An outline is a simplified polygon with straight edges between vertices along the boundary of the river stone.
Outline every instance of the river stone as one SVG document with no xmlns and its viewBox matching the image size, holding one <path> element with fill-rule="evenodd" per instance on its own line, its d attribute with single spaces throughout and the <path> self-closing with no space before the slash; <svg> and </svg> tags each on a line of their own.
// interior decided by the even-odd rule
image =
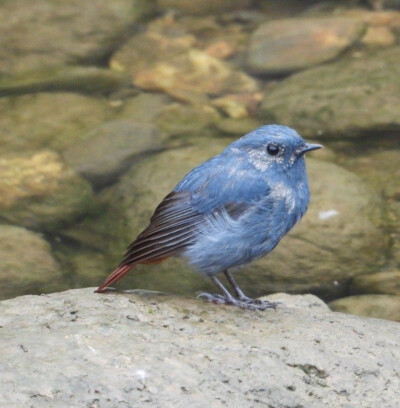
<svg viewBox="0 0 400 408">
<path fill-rule="evenodd" d="M 0 95 L 4 96 L 19 95 L 30 93 L 55 91 L 56 92 L 71 91 L 89 94 L 108 94 L 119 91 L 123 88 L 129 86 L 129 80 L 126 74 L 108 69 L 93 67 L 61 67 L 25 72 L 22 74 L 12 76 L 8 76 L 0 80 Z"/>
<path fill-rule="evenodd" d="M 252 35 L 246 63 L 250 71 L 259 74 L 269 75 L 286 74 L 313 66 L 334 59 L 347 48 L 351 46 L 360 37 L 364 30 L 364 23 L 356 19 L 346 18 L 340 17 L 295 18 L 271 21 L 262 24 Z"/>
<path fill-rule="evenodd" d="M 368 3 L 373 7 L 378 10 L 385 9 L 396 9 L 400 10 L 400 0 L 368 0 Z"/>
<path fill-rule="evenodd" d="M 296 407 L 319 408 L 323 406 L 354 408 L 374 407 L 379 400 L 379 408 L 395 408 L 400 398 L 400 326 L 393 322 L 330 312 L 316 297 L 290 297 L 284 294 L 273 296 L 271 300 L 283 302 L 276 311 L 250 312 L 231 307 L 210 304 L 200 300 L 165 296 L 143 292 L 127 294 L 95 294 L 92 287 L 42 296 L 26 296 L 0 302 L 0 347 L 2 352 L 0 400 L 4 406 L 25 408 L 72 407 L 206 407 L 220 408 L 267 407 L 281 408 Z"/>
<path fill-rule="evenodd" d="M 368 295 L 351 296 L 339 299 L 329 303 L 330 308 L 335 311 L 354 314 L 361 316 L 371 317 L 396 321 L 400 322 L 400 296 L 388 295 L 376 295 L 366 294 Z"/>
<path fill-rule="evenodd" d="M 372 274 L 366 275 L 357 276 L 352 280 L 351 285 L 351 293 L 356 294 L 356 293 L 371 294 L 382 294 L 395 295 L 400 296 L 400 270 L 392 270 L 390 271 L 384 271 Z"/>
<path fill-rule="evenodd" d="M 73 169 L 66 165 L 57 153 L 43 150 L 27 153 L 5 155 L 0 157 L 0 172 L 1 176 L 0 183 L 0 220 L 29 228 L 50 231 L 57 228 L 61 225 L 69 223 L 88 212 L 93 207 L 93 193 L 89 183 L 77 175 Z"/>
<path fill-rule="evenodd" d="M 184 14 L 203 15 L 218 13 L 225 13 L 234 10 L 250 7 L 252 4 L 252 0 L 231 0 L 227 3 L 226 0 L 199 0 L 195 1 L 179 0 L 158 0 L 158 6 L 161 11 L 166 11 L 173 10 Z"/>
<path fill-rule="evenodd" d="M 115 0 L 111 2 L 104 0 L 95 0 L 84 2 L 77 0 L 66 0 L 58 3 L 52 0 L 37 0 L 33 2 L 26 0 L 3 0 L 0 4 L 0 73 L 12 74 L 23 71 L 46 67 L 56 66 L 79 62 L 101 62 L 132 30 L 143 17 L 155 9 L 155 2 L 151 0 Z"/>
<path fill-rule="evenodd" d="M 355 58 L 350 57 L 341 61 L 327 65 L 310 69 L 294 75 L 278 84 L 266 92 L 260 110 L 260 117 L 269 122 L 283 123 L 293 127 L 306 137 L 348 138 L 369 135 L 374 136 L 379 135 L 383 132 L 396 131 L 400 130 L 400 117 L 398 113 L 400 109 L 400 83 L 398 79 L 400 75 L 400 47 L 394 47 L 389 49 Z"/>
<path fill-rule="evenodd" d="M 80 140 L 90 128 L 112 117 L 114 112 L 106 100 L 84 96 L 73 93 L 39 93 L 37 94 L 14 97 L 0 98 L 0 153 L 9 152 L 20 152 L 26 150 L 32 150 L 48 148 L 60 151 Z"/>
<path fill-rule="evenodd" d="M 51 248 L 48 242 L 46 242 L 40 234 L 30 231 L 20 227 L 8 225 L 0 225 L 0 299 L 8 298 L 23 294 L 42 292 L 47 292 L 67 288 L 62 283 L 62 275 L 59 266 L 51 254 Z"/>
<path fill-rule="evenodd" d="M 302 292 L 311 291 L 328 299 L 344 293 L 351 278 L 357 275 L 374 272 L 380 263 L 383 249 L 389 245 L 376 225 L 379 225 L 382 204 L 375 194 L 355 175 L 334 164 L 308 159 L 308 164 L 312 195 L 309 211 L 305 218 L 269 256 L 244 268 L 237 278 L 242 288 L 252 296 L 270 292 L 283 291 Z M 126 226 L 125 237 L 114 241 L 113 255 L 120 253 L 114 260 L 120 259 L 124 247 L 146 227 L 156 206 L 161 200 L 188 171 L 206 159 L 223 150 L 227 143 L 215 140 L 208 144 L 167 151 L 150 158 L 131 168 L 122 179 L 112 199 L 115 206 L 115 229 L 119 223 Z M 121 280 L 121 287 L 137 287 L 181 293 L 191 293 L 204 288 L 204 280 L 189 272 L 183 261 L 175 260 L 152 266 L 137 266 L 129 279 Z"/>
<path fill-rule="evenodd" d="M 131 120 L 114 120 L 102 124 L 94 128 L 86 135 L 82 141 L 75 144 L 64 151 L 63 155 L 67 163 L 79 173 L 93 184 L 96 188 L 111 184 L 125 171 L 128 169 L 133 162 L 148 154 L 162 148 L 162 135 L 155 127 L 149 124 L 141 124 Z"/>
</svg>

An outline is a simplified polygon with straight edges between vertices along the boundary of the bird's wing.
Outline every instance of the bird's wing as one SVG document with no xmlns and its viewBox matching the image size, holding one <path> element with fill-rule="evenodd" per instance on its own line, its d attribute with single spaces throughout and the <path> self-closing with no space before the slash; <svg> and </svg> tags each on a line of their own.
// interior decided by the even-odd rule
<svg viewBox="0 0 400 408">
<path fill-rule="evenodd" d="M 182 249 L 194 243 L 199 230 L 208 222 L 210 218 L 223 211 L 233 219 L 237 219 L 257 200 L 268 192 L 268 185 L 256 179 L 242 179 L 235 177 L 231 177 L 220 172 L 206 175 L 197 186 L 185 184 L 188 189 L 182 190 L 178 187 L 163 199 L 155 211 L 148 226 L 127 249 L 121 265 L 129 265 L 139 263 L 151 263 L 179 253 Z"/>
</svg>

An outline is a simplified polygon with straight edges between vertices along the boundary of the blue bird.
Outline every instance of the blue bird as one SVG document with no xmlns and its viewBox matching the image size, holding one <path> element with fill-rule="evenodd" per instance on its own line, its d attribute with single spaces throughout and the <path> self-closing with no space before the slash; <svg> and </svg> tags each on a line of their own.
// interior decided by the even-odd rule
<svg viewBox="0 0 400 408">
<path fill-rule="evenodd" d="M 310 197 L 304 157 L 305 153 L 323 146 L 306 143 L 296 131 L 288 127 L 279 125 L 267 125 L 254 130 L 231 144 L 220 154 L 203 163 L 189 172 L 163 200 L 156 209 L 147 228 L 130 244 L 121 263 L 95 292 L 103 292 L 108 286 L 122 277 L 135 265 L 159 262 L 171 256 L 182 256 L 197 271 L 211 279 L 222 294 L 204 294 L 198 295 L 214 303 L 234 305 L 245 309 L 260 310 L 277 307 L 275 303 L 249 298 L 241 291 L 228 269 L 247 264 L 268 254 L 302 217 L 307 209 Z M 233 290 L 233 296 L 216 276 L 220 272 L 224 273 Z"/>
</svg>

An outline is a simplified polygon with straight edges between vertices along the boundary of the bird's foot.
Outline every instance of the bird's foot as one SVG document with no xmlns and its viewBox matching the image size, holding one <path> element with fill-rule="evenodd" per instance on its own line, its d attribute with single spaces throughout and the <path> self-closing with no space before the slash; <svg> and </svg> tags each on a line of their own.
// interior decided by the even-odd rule
<svg viewBox="0 0 400 408">
<path fill-rule="evenodd" d="M 219 294 L 202 293 L 196 297 L 203 298 L 210 302 L 217 304 L 221 304 L 232 305 L 244 309 L 251 310 L 256 311 L 254 310 L 259 310 L 263 311 L 269 308 L 276 310 L 278 303 L 271 302 L 267 301 L 262 301 L 258 299 L 253 299 L 246 296 L 236 300 L 233 296 L 225 297 Z"/>
</svg>

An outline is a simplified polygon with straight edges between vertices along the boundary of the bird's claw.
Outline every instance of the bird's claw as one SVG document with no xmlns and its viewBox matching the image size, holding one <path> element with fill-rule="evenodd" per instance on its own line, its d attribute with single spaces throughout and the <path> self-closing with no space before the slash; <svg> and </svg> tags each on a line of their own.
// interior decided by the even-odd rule
<svg viewBox="0 0 400 408">
<path fill-rule="evenodd" d="M 263 311 L 269 308 L 276 310 L 278 303 L 266 301 L 262 301 L 258 299 L 254 299 L 246 297 L 244 298 L 236 299 L 232 297 L 231 298 L 227 298 L 219 294 L 200 293 L 197 297 L 199 298 L 203 298 L 210 302 L 217 304 L 223 304 L 236 306 L 242 308 L 242 309 L 253 310 L 253 311 L 258 310 Z"/>
</svg>

